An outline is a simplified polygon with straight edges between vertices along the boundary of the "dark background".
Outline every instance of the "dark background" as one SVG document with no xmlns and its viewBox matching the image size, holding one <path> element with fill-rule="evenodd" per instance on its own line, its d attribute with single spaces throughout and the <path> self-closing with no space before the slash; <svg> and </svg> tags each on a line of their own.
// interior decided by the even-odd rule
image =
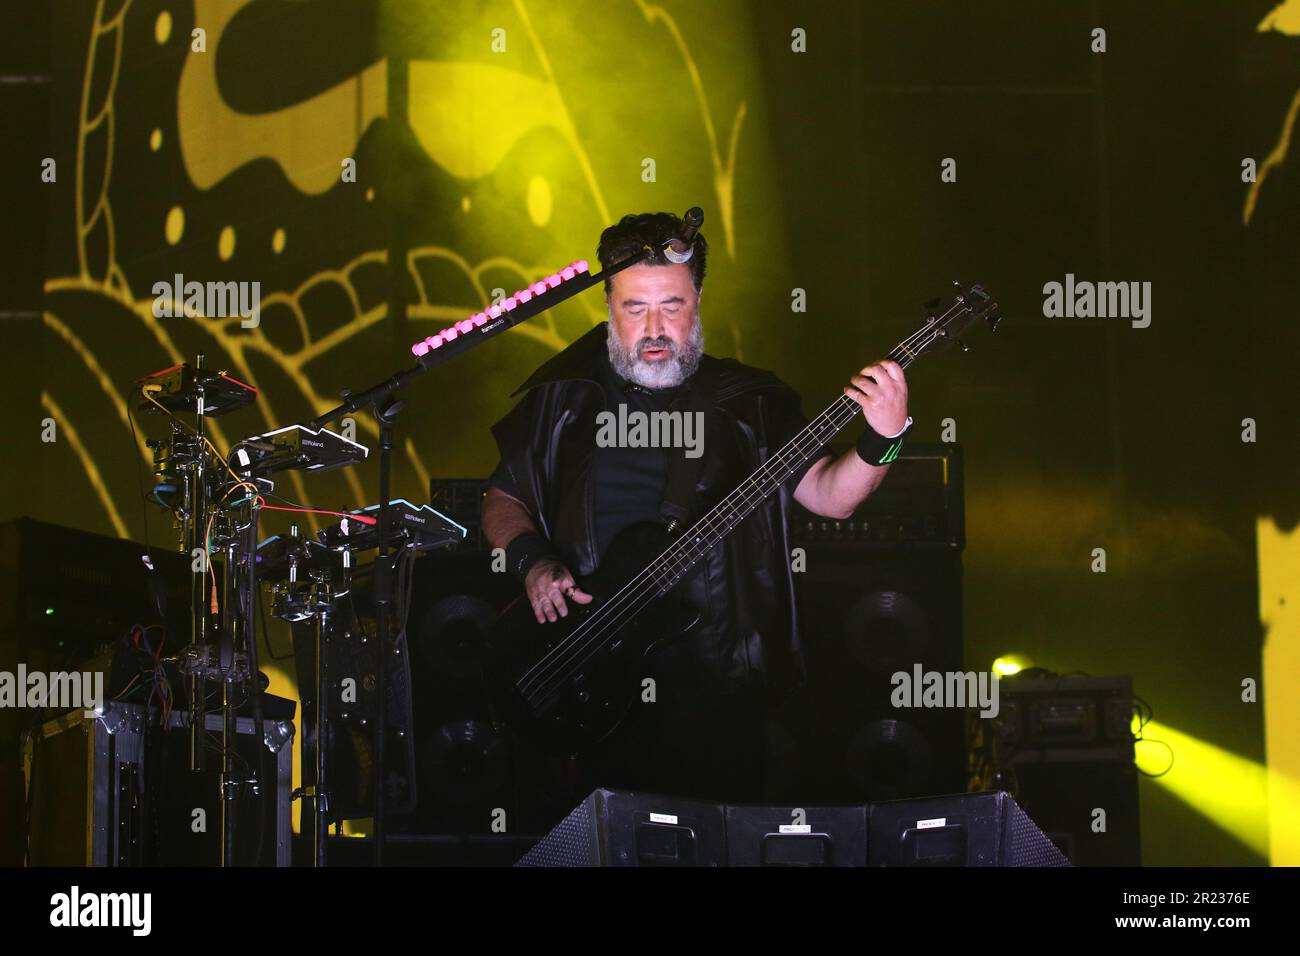
<svg viewBox="0 0 1300 956">
<path fill-rule="evenodd" d="M 956 280 L 986 282 L 1003 303 L 1003 328 L 971 339 L 971 353 L 924 360 L 909 373 L 916 440 L 939 441 L 943 419 L 954 418 L 966 465 L 965 660 L 974 669 L 1014 651 L 1054 670 L 1129 675 L 1159 721 L 1250 761 L 1265 761 L 1263 705 L 1240 702 L 1241 679 L 1263 676 L 1256 522 L 1267 517 L 1294 534 L 1300 485 L 1295 384 L 1299 180 L 1294 156 L 1272 169 L 1247 226 L 1241 160 L 1273 151 L 1300 81 L 1300 37 L 1255 30 L 1274 2 L 1145 2 L 1135 3 L 1018 2 L 701 5 L 665 3 L 698 66 L 724 156 L 738 100 L 747 106 L 735 162 L 733 250 L 724 241 L 703 133 L 677 47 L 633 5 L 577 4 L 571 13 L 535 13 L 533 27 L 562 37 L 551 65 L 579 138 L 589 143 L 609 214 L 703 205 L 713 252 L 703 312 L 710 350 L 778 371 L 818 411 L 850 374 L 912 331 L 924 302 Z M 124 63 L 114 97 L 117 145 L 110 181 L 118 257 L 140 302 L 153 282 L 182 270 L 202 279 L 260 279 L 264 298 L 373 249 L 444 245 L 476 264 L 496 254 L 543 268 L 593 254 L 602 219 L 553 130 L 530 131 L 487 178 L 467 184 L 420 152 L 409 129 L 382 118 L 358 135 L 359 183 L 304 197 L 268 159 L 249 163 L 206 192 L 189 181 L 174 156 L 177 79 L 186 49 L 154 43 L 154 21 L 165 7 L 180 38 L 195 21 L 191 3 L 134 2 L 123 15 Z M 6 241 L 3 322 L 5 480 L 1 519 L 27 515 L 103 533 L 118 533 L 89 477 L 92 461 L 130 536 L 143 539 L 139 455 L 104 392 L 171 363 L 144 322 L 101 291 L 51 291 L 49 280 L 76 275 L 72 168 L 93 3 L 68 1 L 6 9 L 5 75 L 4 101 Z M 397 51 L 416 58 L 487 59 L 465 40 L 506 24 L 520 73 L 540 70 L 513 8 L 500 4 L 274 4 L 259 0 L 243 11 L 255 42 L 220 53 L 223 96 L 249 113 L 295 101 Z M 507 395 L 552 348 L 515 332 L 412 388 L 401 429 L 420 456 L 398 455 L 395 494 L 424 501 L 427 475 L 484 476 L 496 460 L 487 427 L 511 406 Z M 262 317 L 281 352 L 247 360 L 265 401 L 221 422 L 227 441 L 309 416 L 346 385 L 363 386 L 408 363 L 406 345 L 450 321 L 420 318 L 410 280 L 381 267 L 355 280 L 362 306 L 388 316 L 301 370 L 311 395 L 286 370 L 292 323 Z M 1254 864 L 1267 858 L 1160 784 L 1142 781 L 1144 862 Z M 1152 283 L 1152 321 L 1043 318 L 1043 283 L 1076 279 Z M 338 508 L 371 503 L 377 482 L 373 462 L 350 477 L 332 474 L 285 492 Z M 310 332 L 319 337 L 356 319 L 346 295 L 328 286 L 306 305 Z M 527 181 L 543 168 L 555 179 L 553 213 L 542 226 L 519 214 Z M 555 331 L 568 342 L 604 315 L 596 292 L 560 309 Z M 173 324 L 177 349 L 226 367 L 232 360 L 200 325 Z M 466 314 L 482 306 L 477 290 L 454 270 L 437 274 L 438 302 Z M 52 397 L 86 449 L 38 440 Z M 211 254 L 222 216 L 240 221 L 236 258 L 224 263 Z M 171 203 L 186 206 L 186 239 L 167 246 L 159 223 Z M 97 360 L 92 368 L 41 315 L 71 326 Z M 1263 806 L 1258 782 L 1203 779 L 1202 788 L 1257 787 L 1241 800 Z M 264 252 L 272 225 L 288 226 L 286 254 Z M 39 183 L 40 157 L 59 157 L 60 183 Z M 640 156 L 659 157 L 659 184 L 638 180 Z M 171 542 L 157 511 L 148 518 L 153 544 Z M 141 147 L 153 125 L 164 130 L 159 157 Z M 808 53 L 790 53 L 790 29 L 807 30 Z M 483 276 L 486 288 L 524 281 L 508 271 Z M 807 290 L 808 312 L 789 313 L 793 287 Z M 1091 53 L 1091 29 L 1107 30 L 1107 53 Z M 1258 422 L 1258 443 L 1240 441 L 1244 417 Z M 943 158 L 957 159 L 957 182 L 940 182 Z M 1107 573 L 1091 573 L 1092 549 L 1106 549 Z M 298 42 L 265 40 L 290 20 Z"/>
</svg>

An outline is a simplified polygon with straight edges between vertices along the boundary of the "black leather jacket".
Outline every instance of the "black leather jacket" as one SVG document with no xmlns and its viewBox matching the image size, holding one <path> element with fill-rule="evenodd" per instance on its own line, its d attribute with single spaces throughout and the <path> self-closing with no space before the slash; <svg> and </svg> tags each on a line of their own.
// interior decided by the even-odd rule
<svg viewBox="0 0 1300 956">
<path fill-rule="evenodd" d="M 670 652 L 696 681 L 718 690 L 761 690 L 776 698 L 803 682 L 804 666 L 794 599 L 787 520 L 791 496 L 802 471 L 706 556 L 685 583 L 687 598 L 705 613 L 691 636 Z M 610 491 L 596 488 L 592 476 L 598 413 L 605 407 L 605 397 L 597 377 L 597 363 L 606 351 L 606 323 L 602 323 L 543 365 L 513 394 L 524 398 L 492 428 L 502 456 L 501 470 L 513 485 L 511 491 L 528 507 L 539 527 L 578 578 L 591 574 L 599 564 L 593 518 L 593 495 Z M 696 516 L 721 499 L 806 424 L 796 393 L 769 372 L 705 355 L 700 364 L 711 363 L 718 376 L 707 450 L 696 486 L 701 506 Z"/>
</svg>

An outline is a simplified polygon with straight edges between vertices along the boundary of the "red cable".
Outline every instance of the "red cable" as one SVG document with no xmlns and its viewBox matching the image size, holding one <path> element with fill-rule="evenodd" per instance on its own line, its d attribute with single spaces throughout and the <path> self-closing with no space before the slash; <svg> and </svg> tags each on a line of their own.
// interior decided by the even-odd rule
<svg viewBox="0 0 1300 956">
<path fill-rule="evenodd" d="M 328 515 L 355 520 L 367 525 L 377 525 L 378 519 L 358 514 L 307 508 L 296 508 L 266 505 L 264 498 L 258 496 L 259 509 Z"/>
</svg>

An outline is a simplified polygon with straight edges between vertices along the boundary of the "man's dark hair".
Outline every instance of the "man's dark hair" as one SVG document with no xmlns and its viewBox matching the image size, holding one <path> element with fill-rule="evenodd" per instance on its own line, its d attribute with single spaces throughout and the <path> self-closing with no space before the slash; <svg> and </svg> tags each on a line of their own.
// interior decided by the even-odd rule
<svg viewBox="0 0 1300 956">
<path fill-rule="evenodd" d="M 685 225 L 680 217 L 667 212 L 626 215 L 615 225 L 608 227 L 602 232 L 596 253 L 603 267 L 609 267 L 639 252 L 647 245 L 657 245 L 667 239 L 681 235 Z M 705 276 L 707 253 L 707 243 L 702 233 L 694 238 L 694 251 L 691 259 L 686 264 L 690 270 L 695 289 L 699 292 Z M 643 264 L 658 265 L 672 265 L 659 251 L 645 260 Z M 606 278 L 604 283 L 607 298 L 612 290 L 612 278 Z"/>
</svg>

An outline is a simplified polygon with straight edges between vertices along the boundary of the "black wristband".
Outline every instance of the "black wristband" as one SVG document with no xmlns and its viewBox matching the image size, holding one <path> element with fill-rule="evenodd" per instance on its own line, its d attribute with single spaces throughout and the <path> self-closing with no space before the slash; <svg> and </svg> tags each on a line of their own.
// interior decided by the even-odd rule
<svg viewBox="0 0 1300 956">
<path fill-rule="evenodd" d="M 868 425 L 856 444 L 857 455 L 866 463 L 875 466 L 881 466 L 891 463 L 898 457 L 906 436 L 911 429 L 913 423 L 909 417 L 902 431 L 892 438 L 881 436 Z"/>
<path fill-rule="evenodd" d="M 558 554 L 553 550 L 549 541 L 539 533 L 527 532 L 516 537 L 506 547 L 507 569 L 523 582 L 532 566 L 544 558 L 559 558 Z"/>
</svg>

